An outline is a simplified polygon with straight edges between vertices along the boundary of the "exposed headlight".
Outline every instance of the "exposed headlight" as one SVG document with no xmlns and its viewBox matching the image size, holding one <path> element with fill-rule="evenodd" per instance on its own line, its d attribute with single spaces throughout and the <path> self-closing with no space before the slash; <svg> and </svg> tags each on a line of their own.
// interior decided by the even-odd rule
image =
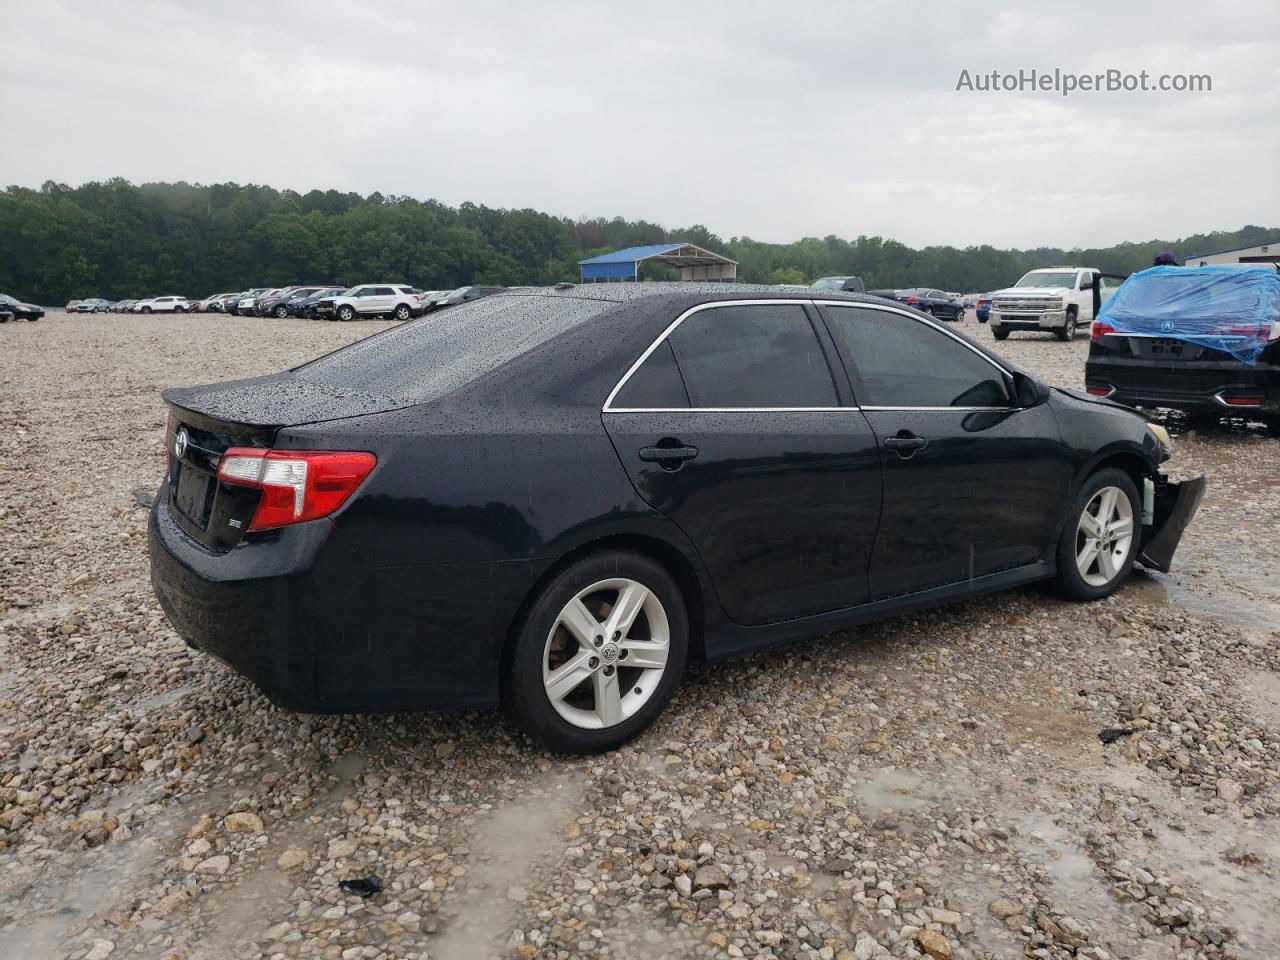
<svg viewBox="0 0 1280 960">
<path fill-rule="evenodd" d="M 1158 424 L 1148 423 L 1146 428 L 1156 439 L 1163 454 L 1163 459 L 1168 460 L 1172 455 L 1172 441 L 1166 428 Z"/>
</svg>

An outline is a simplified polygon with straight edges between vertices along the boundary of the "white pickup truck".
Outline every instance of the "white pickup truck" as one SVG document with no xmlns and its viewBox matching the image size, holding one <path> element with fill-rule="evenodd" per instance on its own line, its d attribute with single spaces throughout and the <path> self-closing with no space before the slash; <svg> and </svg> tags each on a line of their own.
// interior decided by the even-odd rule
<svg viewBox="0 0 1280 960">
<path fill-rule="evenodd" d="M 989 323 L 995 339 L 1006 340 L 1012 330 L 1036 330 L 1054 333 L 1059 340 L 1070 341 L 1081 325 L 1088 326 L 1102 306 L 1123 281 L 1123 277 L 1106 274 L 1095 268 L 1067 267 L 1054 267 L 1033 270 L 1024 275 L 1015 285 L 992 293 Z"/>
</svg>

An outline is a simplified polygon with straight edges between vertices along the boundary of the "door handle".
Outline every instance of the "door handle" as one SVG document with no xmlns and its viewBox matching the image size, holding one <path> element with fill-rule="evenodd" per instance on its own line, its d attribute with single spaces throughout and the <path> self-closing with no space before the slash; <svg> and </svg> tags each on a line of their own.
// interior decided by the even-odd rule
<svg viewBox="0 0 1280 960">
<path fill-rule="evenodd" d="M 685 445 L 673 438 L 662 438 L 657 445 L 642 447 L 639 452 L 639 457 L 642 461 L 657 463 L 664 469 L 669 470 L 679 469 L 683 462 L 696 458 L 699 452 L 697 447 Z"/>
<path fill-rule="evenodd" d="M 929 442 L 926 438 L 918 436 L 906 430 L 900 430 L 897 435 L 886 438 L 882 444 L 888 449 L 894 450 L 901 459 L 909 459 L 918 451 L 926 448 Z"/>
</svg>

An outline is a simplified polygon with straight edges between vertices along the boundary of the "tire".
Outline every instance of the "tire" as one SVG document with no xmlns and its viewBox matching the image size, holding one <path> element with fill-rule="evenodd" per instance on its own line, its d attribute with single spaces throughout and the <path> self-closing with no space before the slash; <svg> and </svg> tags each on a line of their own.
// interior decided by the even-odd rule
<svg viewBox="0 0 1280 960">
<path fill-rule="evenodd" d="M 501 678 L 503 706 L 513 725 L 555 753 L 584 754 L 608 751 L 628 742 L 650 725 L 662 711 L 682 677 L 688 648 L 688 623 L 684 599 L 675 580 L 655 559 L 630 551 L 606 550 L 573 561 L 544 585 L 522 618 L 504 659 Z M 635 610 L 629 627 L 610 633 L 610 617 L 623 591 L 631 598 L 625 606 Z M 555 670 L 565 669 L 558 698 L 548 687 Z M 627 665 L 640 651 L 651 665 L 639 668 Z M 564 624 L 576 622 L 584 628 L 574 631 Z"/>
<path fill-rule="evenodd" d="M 1077 326 L 1077 314 L 1074 307 L 1070 307 L 1067 311 L 1066 319 L 1064 327 L 1055 331 L 1055 335 L 1059 341 L 1069 341 L 1073 340 L 1076 334 Z"/>
<path fill-rule="evenodd" d="M 288 311 L 286 306 L 282 305 L 277 305 L 273 311 L 275 317 L 282 320 L 288 316 Z"/>
<path fill-rule="evenodd" d="M 140 312 L 144 314 L 148 314 L 152 313 L 152 308 L 148 307 L 143 307 Z"/>
<path fill-rule="evenodd" d="M 1141 531 L 1141 499 L 1132 478 L 1125 472 L 1116 468 L 1105 468 L 1088 477 L 1074 497 L 1068 510 L 1056 553 L 1057 568 L 1055 584 L 1059 593 L 1066 598 L 1085 601 L 1099 600 L 1113 594 L 1127 577 L 1137 556 Z M 1103 549 L 1093 549 L 1091 559 L 1086 550 L 1097 545 L 1098 538 L 1091 535 L 1097 524 L 1086 522 L 1086 512 L 1089 518 L 1105 513 L 1108 518 L 1103 528 L 1105 536 Z"/>
<path fill-rule="evenodd" d="M 1009 336 L 1009 331 L 1002 328 L 996 328 L 992 327 L 992 333 L 994 338 L 999 341 L 1007 340 Z"/>
<path fill-rule="evenodd" d="M 334 315 L 338 320 L 346 322 L 353 320 L 355 315 L 354 309 L 348 305 L 343 305 L 334 310 Z"/>
<path fill-rule="evenodd" d="M 1265 424 L 1267 433 L 1269 437 L 1280 439 L 1280 417 L 1272 416 L 1265 419 Z"/>
<path fill-rule="evenodd" d="M 411 315 L 411 309 L 405 304 L 398 304 L 393 313 L 394 319 L 401 321 L 407 321 Z"/>
</svg>

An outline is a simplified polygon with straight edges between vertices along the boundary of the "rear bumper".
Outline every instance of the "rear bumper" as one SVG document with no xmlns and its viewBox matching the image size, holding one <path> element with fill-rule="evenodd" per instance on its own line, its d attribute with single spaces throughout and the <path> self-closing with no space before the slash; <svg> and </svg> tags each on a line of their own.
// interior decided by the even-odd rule
<svg viewBox="0 0 1280 960">
<path fill-rule="evenodd" d="M 314 711 L 323 709 L 316 683 L 312 595 L 304 576 L 318 549 L 316 533 L 327 533 L 319 524 L 307 525 L 301 542 L 288 544 L 285 551 L 273 551 L 274 557 L 252 550 L 213 554 L 189 538 L 171 517 L 167 503 L 167 488 L 161 488 L 149 519 L 149 539 L 152 585 L 168 621 L 189 645 L 218 657 L 256 684 L 274 702 L 291 710 Z"/>
<path fill-rule="evenodd" d="M 185 535 L 169 513 L 167 487 L 160 488 L 148 522 L 152 585 L 168 620 L 189 645 L 218 657 L 258 686 L 273 702 L 287 709 L 315 713 L 488 707 L 499 702 L 499 667 L 504 638 L 526 594 L 550 561 L 468 562 L 380 567 L 350 545 L 335 523 L 321 519 L 284 529 L 217 555 Z"/>
<path fill-rule="evenodd" d="M 1130 357 L 1091 356 L 1086 365 L 1086 386 L 1091 388 L 1111 390 L 1109 398 L 1131 406 L 1167 407 L 1177 409 L 1247 415 L 1251 412 L 1265 414 L 1280 414 L 1280 369 L 1273 364 L 1260 362 L 1253 366 L 1236 361 L 1202 361 L 1173 362 Z M 1258 402 L 1246 404 L 1226 402 L 1230 398 L 1257 398 Z"/>
<path fill-rule="evenodd" d="M 1202 476 L 1175 483 L 1162 477 L 1155 490 L 1154 518 L 1152 530 L 1143 546 L 1138 559 L 1145 567 L 1165 572 L 1169 572 L 1175 551 L 1187 526 L 1197 511 L 1206 487 L 1206 479 Z"/>
</svg>

